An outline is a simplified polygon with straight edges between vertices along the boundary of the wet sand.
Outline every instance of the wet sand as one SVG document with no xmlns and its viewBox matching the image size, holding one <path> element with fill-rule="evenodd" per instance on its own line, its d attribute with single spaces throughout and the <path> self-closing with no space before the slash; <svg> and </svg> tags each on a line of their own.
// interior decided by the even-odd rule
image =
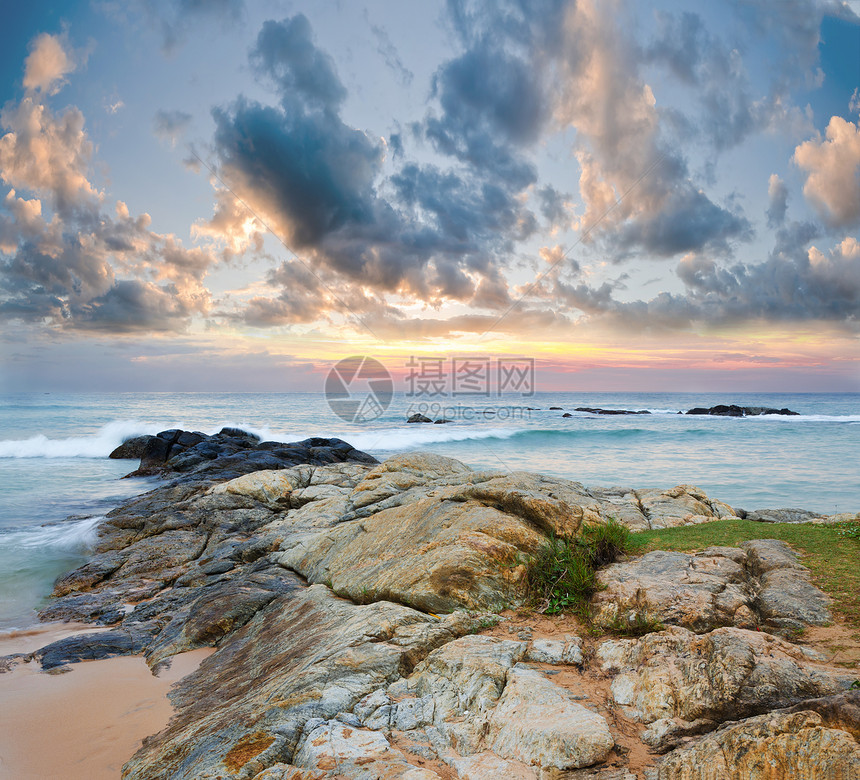
<svg viewBox="0 0 860 780">
<path fill-rule="evenodd" d="M 0 780 L 119 780 L 122 766 L 137 750 L 143 738 L 166 727 L 172 712 L 167 693 L 172 683 L 194 670 L 212 650 L 202 649 L 176 656 L 170 667 L 154 678 L 142 657 L 134 656 L 79 663 L 70 666 L 71 671 L 58 674 L 41 673 L 36 663 L 19 664 L 10 671 L 0 674 Z M 31 651 L 59 638 L 82 632 L 65 626 L 54 626 L 34 631 L 0 636 L 0 655 Z"/>
</svg>

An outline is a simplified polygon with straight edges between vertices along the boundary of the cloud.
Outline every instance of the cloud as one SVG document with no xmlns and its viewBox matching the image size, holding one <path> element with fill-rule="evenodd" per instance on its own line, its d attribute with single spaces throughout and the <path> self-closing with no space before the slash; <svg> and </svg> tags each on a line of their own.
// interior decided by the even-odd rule
<svg viewBox="0 0 860 780">
<path fill-rule="evenodd" d="M 22 85 L 28 90 L 38 90 L 51 94 L 56 93 L 65 81 L 65 76 L 74 71 L 77 66 L 74 55 L 63 36 L 55 36 L 47 33 L 43 33 L 33 40 L 30 46 L 30 52 L 25 61 L 25 74 Z"/>
<path fill-rule="evenodd" d="M 411 85 L 414 78 L 414 73 L 405 66 L 398 52 L 386 30 L 381 26 L 370 23 L 367 11 L 365 9 L 365 18 L 370 26 L 371 31 L 377 44 L 377 51 L 383 59 L 385 63 L 395 74 L 402 85 L 407 87 Z"/>
<path fill-rule="evenodd" d="M 332 282 L 340 291 L 344 283 L 412 297 L 437 305 L 442 299 L 470 300 L 483 280 L 497 288 L 501 280 L 494 267 L 497 253 L 511 250 L 514 243 L 532 234 L 538 225 L 534 216 L 522 205 L 522 187 L 534 181 L 531 166 L 513 187 L 492 169 L 485 175 L 404 160 L 387 177 L 382 167 L 387 148 L 382 140 L 349 126 L 340 114 L 346 92 L 328 55 L 317 48 L 307 18 L 298 16 L 278 22 L 265 22 L 250 57 L 258 74 L 274 86 L 279 105 L 267 105 L 239 96 L 231 105 L 212 110 L 216 128 L 212 144 L 220 177 L 319 273 L 336 274 Z M 215 215 L 209 223 L 198 223 L 198 230 L 233 244 L 248 230 L 248 217 L 220 191 Z M 255 301 L 253 322 L 285 322 L 293 318 L 286 306 L 296 306 L 296 318 L 303 319 L 309 309 L 290 295 L 282 295 L 277 303 Z"/>
<path fill-rule="evenodd" d="M 296 103 L 310 107 L 335 111 L 344 100 L 347 93 L 338 76 L 332 58 L 316 46 L 313 40 L 310 22 L 302 13 L 279 22 L 271 20 L 264 22 L 251 55 L 251 61 L 259 73 L 273 81 L 282 100 L 287 104 Z"/>
<path fill-rule="evenodd" d="M 783 225 L 787 209 L 788 190 L 783 180 L 776 174 L 772 174 L 769 179 L 768 184 L 768 194 L 769 204 L 766 213 L 768 227 L 774 228 Z"/>
<path fill-rule="evenodd" d="M 860 126 L 834 115 L 827 126 L 825 139 L 817 138 L 808 140 L 797 147 L 792 159 L 807 175 L 803 190 L 804 195 L 822 219 L 831 227 L 849 227 L 860 223 Z"/>
<path fill-rule="evenodd" d="M 5 134 L 0 137 L 0 182 L 10 187 L 0 203 L 0 317 L 6 320 L 23 320 L 63 329 L 106 330 L 116 332 L 177 330 L 188 326 L 192 315 L 208 312 L 212 298 L 202 281 L 217 258 L 209 247 L 186 248 L 172 235 L 151 231 L 149 214 L 131 215 L 126 204 L 118 200 L 112 215 L 105 208 L 106 195 L 94 187 L 88 176 L 94 148 L 86 133 L 83 114 L 73 106 L 55 115 L 43 101 L 46 90 L 29 90 L 18 104 L 8 103 L 0 115 Z"/>
<path fill-rule="evenodd" d="M 318 113 L 287 112 L 240 98 L 227 110 L 217 109 L 213 111 L 216 128 L 214 139 L 223 174 L 237 192 L 250 199 L 251 205 L 274 217 L 286 240 L 300 250 L 317 244 L 325 237 L 348 224 L 369 224 L 373 219 L 371 210 L 372 184 L 382 159 L 382 144 L 335 118 Z"/>
<path fill-rule="evenodd" d="M 146 15 L 160 30 L 162 37 L 162 50 L 166 53 L 172 53 L 184 40 L 189 31 L 194 29 L 202 23 L 219 23 L 225 30 L 242 22 L 245 11 L 244 0 L 144 0 L 143 8 Z"/>
<path fill-rule="evenodd" d="M 175 146 L 192 121 L 192 116 L 185 112 L 178 110 L 158 110 L 153 119 L 153 132 L 160 138 L 167 141 L 173 146 Z"/>
<path fill-rule="evenodd" d="M 99 201 L 100 195 L 86 176 L 94 148 L 85 131 L 83 114 L 76 107 L 69 107 L 60 115 L 54 115 L 35 95 L 26 95 L 19 104 L 7 104 L 0 114 L 0 122 L 7 131 L 0 139 L 0 180 L 11 187 L 34 192 L 50 198 L 52 206 L 63 215 L 73 208 Z"/>
</svg>

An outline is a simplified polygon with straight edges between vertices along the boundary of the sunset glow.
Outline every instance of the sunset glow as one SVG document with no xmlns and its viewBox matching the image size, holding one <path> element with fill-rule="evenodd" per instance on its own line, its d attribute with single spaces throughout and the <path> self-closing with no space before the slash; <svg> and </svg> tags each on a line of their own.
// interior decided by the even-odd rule
<svg viewBox="0 0 860 780">
<path fill-rule="evenodd" d="M 317 391 L 332 362 L 354 354 L 374 355 L 400 378 L 411 355 L 534 357 L 541 390 L 682 390 L 855 391 L 860 389 L 860 117 L 860 6 L 857 2 L 717 3 L 691 11 L 683 4 L 546 0 L 534 3 L 308 3 L 181 3 L 159 0 L 134 10 L 103 4 L 61 4 L 39 18 L 22 8 L 5 11 L 0 155 L 0 390 L 136 389 Z"/>
</svg>

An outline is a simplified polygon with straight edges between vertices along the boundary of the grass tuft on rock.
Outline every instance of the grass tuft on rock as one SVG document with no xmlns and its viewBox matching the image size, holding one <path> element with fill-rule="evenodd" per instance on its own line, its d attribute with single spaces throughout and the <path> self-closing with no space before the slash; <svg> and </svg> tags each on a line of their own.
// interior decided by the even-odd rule
<svg viewBox="0 0 860 780">
<path fill-rule="evenodd" d="M 855 522 L 827 525 L 772 523 L 757 522 L 740 519 L 728 519 L 694 525 L 660 530 L 638 532 L 630 534 L 630 546 L 632 553 L 641 554 L 655 550 L 670 550 L 682 552 L 694 552 L 713 546 L 737 546 L 746 541 L 757 539 L 777 539 L 786 542 L 800 555 L 800 562 L 810 569 L 814 583 L 832 597 L 834 611 L 852 627 L 860 628 L 860 526 Z"/>
<path fill-rule="evenodd" d="M 620 523 L 611 519 L 603 525 L 591 525 L 583 527 L 577 536 L 572 538 L 551 537 L 547 542 L 527 563 L 527 580 L 532 602 L 539 611 L 548 614 L 571 612 L 584 619 L 588 618 L 590 598 L 597 589 L 596 569 L 613 561 L 629 549 L 630 531 Z"/>
</svg>

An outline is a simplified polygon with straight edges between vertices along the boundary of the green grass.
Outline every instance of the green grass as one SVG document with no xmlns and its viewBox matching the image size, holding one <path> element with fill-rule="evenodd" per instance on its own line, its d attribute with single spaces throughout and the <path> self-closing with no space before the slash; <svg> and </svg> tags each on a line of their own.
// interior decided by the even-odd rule
<svg viewBox="0 0 860 780">
<path fill-rule="evenodd" d="M 642 553 L 654 550 L 695 551 L 711 546 L 736 546 L 745 541 L 756 539 L 777 539 L 786 542 L 800 555 L 802 564 L 810 568 L 815 584 L 833 597 L 835 614 L 853 627 L 860 627 L 860 528 L 857 523 L 845 523 L 831 526 L 802 524 L 773 524 L 739 520 L 715 521 L 691 526 L 633 533 L 630 538 L 631 552 Z"/>
<path fill-rule="evenodd" d="M 596 569 L 614 560 L 628 549 L 630 533 L 626 527 L 611 519 L 607 524 L 583 527 L 577 536 L 568 539 L 553 537 L 527 562 L 527 574 L 529 590 L 533 604 L 540 611 L 549 614 L 572 612 L 587 620 L 589 599 L 597 589 Z"/>
</svg>

